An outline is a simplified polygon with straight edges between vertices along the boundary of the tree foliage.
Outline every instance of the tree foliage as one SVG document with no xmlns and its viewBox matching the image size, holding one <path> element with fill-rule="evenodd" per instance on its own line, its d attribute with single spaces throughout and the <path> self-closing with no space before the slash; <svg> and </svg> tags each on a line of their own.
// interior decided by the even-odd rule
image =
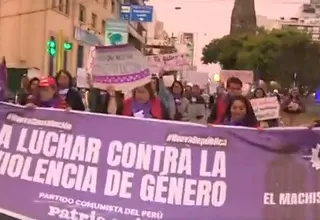
<svg viewBox="0 0 320 220">
<path fill-rule="evenodd" d="M 299 83 L 312 86 L 318 86 L 320 83 L 320 77 L 318 77 L 320 66 L 319 57 L 320 59 L 320 44 L 315 42 L 311 41 L 310 36 L 305 33 L 292 29 L 285 29 L 281 30 L 273 30 L 269 32 L 261 30 L 254 34 L 233 34 L 222 37 L 224 38 L 214 40 L 204 47 L 202 60 L 204 64 L 215 63 L 220 63 L 224 69 L 249 70 L 259 71 L 259 75 L 261 79 L 268 81 L 274 80 L 278 81 L 283 85 L 288 85 L 292 83 L 294 74 L 296 73 Z"/>
</svg>

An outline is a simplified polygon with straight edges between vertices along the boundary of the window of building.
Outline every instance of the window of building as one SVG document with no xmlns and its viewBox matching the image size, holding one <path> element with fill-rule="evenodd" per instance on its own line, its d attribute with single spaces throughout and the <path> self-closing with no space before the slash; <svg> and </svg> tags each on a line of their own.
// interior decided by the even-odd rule
<svg viewBox="0 0 320 220">
<path fill-rule="evenodd" d="M 313 32 L 315 33 L 319 33 L 319 27 L 313 27 Z"/>
<path fill-rule="evenodd" d="M 83 68 L 84 64 L 84 46 L 80 45 L 78 45 L 77 50 L 77 68 Z"/>
<path fill-rule="evenodd" d="M 68 15 L 70 14 L 70 0 L 65 0 L 65 14 Z"/>
<path fill-rule="evenodd" d="M 105 30 L 106 26 L 105 28 L 106 24 L 106 21 L 104 20 L 102 20 L 101 25 L 101 34 L 104 35 L 105 34 Z"/>
<path fill-rule="evenodd" d="M 106 8 L 108 7 L 108 0 L 103 0 L 103 7 Z"/>
<path fill-rule="evenodd" d="M 58 9 L 60 12 L 64 12 L 64 4 L 63 0 L 58 0 Z"/>
<path fill-rule="evenodd" d="M 115 0 L 112 0 L 111 3 L 111 12 L 114 13 L 116 9 L 114 8 L 116 7 Z"/>
<path fill-rule="evenodd" d="M 86 9 L 83 5 L 79 5 L 79 21 L 85 23 L 86 21 Z"/>
<path fill-rule="evenodd" d="M 55 56 L 49 56 L 48 69 L 48 74 L 51 76 L 53 76 L 55 72 Z M 54 36 L 50 36 L 50 40 L 52 41 L 56 41 L 55 37 Z"/>
<path fill-rule="evenodd" d="M 52 8 L 55 9 L 57 8 L 57 4 L 56 0 L 52 0 Z"/>
<path fill-rule="evenodd" d="M 91 20 L 91 24 L 92 28 L 96 28 L 97 26 L 97 15 L 93 13 L 92 12 Z"/>
</svg>

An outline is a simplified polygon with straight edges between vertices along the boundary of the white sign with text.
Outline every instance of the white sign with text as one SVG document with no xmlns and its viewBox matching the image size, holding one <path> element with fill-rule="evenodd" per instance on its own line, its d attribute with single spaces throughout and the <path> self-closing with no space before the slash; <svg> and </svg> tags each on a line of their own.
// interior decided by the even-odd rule
<svg viewBox="0 0 320 220">
<path fill-rule="evenodd" d="M 262 121 L 271 119 L 275 119 L 279 118 L 280 109 L 280 105 L 277 99 L 277 97 L 268 97 L 264 98 L 251 99 L 251 101 L 250 101 L 257 119 L 258 121 Z"/>
</svg>

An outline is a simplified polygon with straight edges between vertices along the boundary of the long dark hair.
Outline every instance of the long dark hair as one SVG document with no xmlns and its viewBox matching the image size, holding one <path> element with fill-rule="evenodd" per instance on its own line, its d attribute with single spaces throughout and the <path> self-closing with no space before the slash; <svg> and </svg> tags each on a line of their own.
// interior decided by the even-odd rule
<svg viewBox="0 0 320 220">
<path fill-rule="evenodd" d="M 229 104 L 227 107 L 224 117 L 224 119 L 229 120 L 231 119 L 231 108 L 234 102 L 236 101 L 240 101 L 245 105 L 246 109 L 246 114 L 243 120 L 247 127 L 254 127 L 258 125 L 258 122 L 254 113 L 252 106 L 250 102 L 246 97 L 241 95 L 242 96 L 236 96 L 231 99 Z"/>
<path fill-rule="evenodd" d="M 179 85 L 181 89 L 181 91 L 180 95 L 182 96 L 184 92 L 184 87 L 181 81 L 175 80 L 171 85 L 170 90 L 173 94 L 173 88 L 175 84 L 179 84 Z"/>
<path fill-rule="evenodd" d="M 152 80 L 155 80 L 156 84 L 156 91 L 155 91 L 158 95 L 160 88 L 159 82 L 160 84 L 159 80 L 160 81 L 158 77 L 156 76 L 152 76 Z"/>
<path fill-rule="evenodd" d="M 253 98 L 258 98 L 256 95 L 257 91 L 262 91 L 263 95 L 263 97 L 267 97 L 265 96 L 267 95 L 264 89 L 260 87 L 259 87 L 255 89 L 253 93 Z"/>
<path fill-rule="evenodd" d="M 69 79 L 69 83 L 68 87 L 70 88 L 73 87 L 73 80 L 72 76 L 69 71 L 63 69 L 61 70 L 56 74 L 55 78 L 57 86 L 59 87 L 58 80 L 61 75 L 61 74 L 65 74 L 68 78 Z"/>
</svg>

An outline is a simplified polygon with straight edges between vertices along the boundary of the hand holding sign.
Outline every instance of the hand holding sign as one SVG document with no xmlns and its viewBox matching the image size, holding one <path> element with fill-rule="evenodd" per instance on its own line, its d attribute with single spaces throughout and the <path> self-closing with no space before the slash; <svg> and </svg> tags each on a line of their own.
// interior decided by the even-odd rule
<svg viewBox="0 0 320 220">
<path fill-rule="evenodd" d="M 101 46 L 93 47 L 90 52 L 89 61 L 87 66 L 87 70 L 92 76 L 92 82 L 94 87 L 99 88 L 104 90 L 108 86 L 113 86 L 118 89 L 126 93 L 130 91 L 134 88 L 147 84 L 150 80 L 151 76 L 149 71 L 146 57 L 139 51 L 129 44 L 124 46 L 117 46 L 107 47 Z"/>
</svg>

